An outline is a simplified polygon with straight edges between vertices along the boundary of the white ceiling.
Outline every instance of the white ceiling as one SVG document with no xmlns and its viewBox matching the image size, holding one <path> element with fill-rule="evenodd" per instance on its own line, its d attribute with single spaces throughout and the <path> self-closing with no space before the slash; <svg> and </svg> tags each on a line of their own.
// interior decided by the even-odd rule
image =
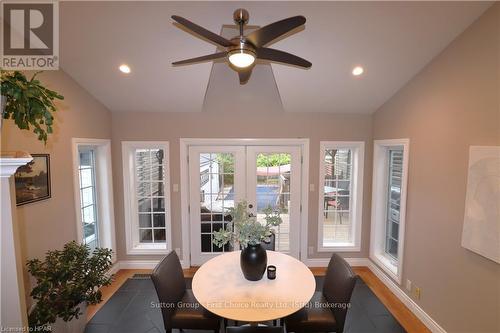
<svg viewBox="0 0 500 333">
<path fill-rule="evenodd" d="M 217 99 L 216 107 L 223 107 L 221 100 L 224 91 L 241 95 L 238 100 L 253 98 L 273 98 L 279 101 L 269 101 L 269 105 L 282 105 L 285 111 L 298 112 L 372 113 L 386 101 L 492 4 L 488 2 L 232 2 L 71 2 L 60 2 L 60 56 L 62 68 L 112 111 L 196 112 L 211 104 L 204 97 Z M 250 11 L 250 24 L 261 26 L 293 15 L 304 15 L 307 19 L 305 29 L 271 46 L 298 55 L 312 62 L 313 66 L 309 71 L 273 63 L 271 76 L 268 69 L 257 69 L 247 85 L 239 86 L 236 74 L 229 70 L 211 70 L 211 63 L 172 67 L 172 61 L 213 53 L 216 47 L 193 36 L 173 25 L 170 15 L 181 15 L 215 32 L 221 32 L 223 24 L 232 24 L 232 12 L 240 6 Z M 365 68 L 365 74 L 357 79 L 351 75 L 352 68 L 359 64 Z M 116 70 L 121 63 L 128 63 L 133 70 L 128 77 Z M 280 94 L 263 94 L 263 86 L 275 87 L 274 78 Z M 211 73 L 211 88 L 206 91 Z M 226 107 L 236 107 L 232 102 Z M 214 84 L 218 85 L 215 93 Z"/>
</svg>

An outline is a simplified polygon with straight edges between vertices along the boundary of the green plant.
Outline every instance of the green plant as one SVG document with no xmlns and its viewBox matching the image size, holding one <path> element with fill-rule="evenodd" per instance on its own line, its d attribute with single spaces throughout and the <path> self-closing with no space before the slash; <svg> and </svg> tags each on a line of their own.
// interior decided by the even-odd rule
<svg viewBox="0 0 500 333">
<path fill-rule="evenodd" d="M 286 153 L 277 153 L 275 154 L 258 154 L 256 163 L 258 167 L 269 167 L 286 165 L 291 163 L 291 155 Z"/>
<path fill-rule="evenodd" d="M 61 100 L 65 98 L 58 93 L 44 87 L 36 77 L 39 72 L 35 73 L 29 81 L 24 74 L 18 71 L 0 71 L 1 83 L 1 95 L 5 97 L 5 107 L 2 111 L 2 116 L 5 120 L 11 118 L 20 129 L 25 130 L 29 130 L 33 126 L 33 132 L 38 136 L 38 140 L 46 142 L 49 134 L 53 132 L 52 126 L 54 119 L 52 113 L 56 111 L 54 100 L 57 99 Z"/>
<path fill-rule="evenodd" d="M 36 302 L 35 306 L 29 317 L 30 327 L 40 327 L 55 322 L 58 317 L 66 321 L 79 317 L 81 309 L 77 306 L 83 302 L 90 304 L 97 304 L 103 299 L 99 287 L 110 285 L 112 277 L 105 275 L 112 265 L 112 250 L 104 248 L 97 248 L 91 253 L 89 247 L 72 241 L 64 246 L 63 250 L 48 251 L 44 261 L 33 259 L 27 262 L 28 270 L 36 280 L 36 285 L 32 290 L 30 294 Z"/>
<path fill-rule="evenodd" d="M 227 223 L 226 227 L 214 232 L 214 236 L 213 243 L 220 248 L 229 242 L 238 242 L 241 247 L 245 248 L 249 245 L 256 245 L 262 242 L 269 242 L 274 228 L 282 223 L 279 211 L 274 210 L 269 206 L 264 210 L 265 218 L 264 217 L 265 223 L 261 223 L 256 219 L 258 218 L 247 211 L 247 201 L 242 201 L 237 204 L 235 208 L 230 208 L 229 213 L 232 218 L 231 222 Z"/>
</svg>

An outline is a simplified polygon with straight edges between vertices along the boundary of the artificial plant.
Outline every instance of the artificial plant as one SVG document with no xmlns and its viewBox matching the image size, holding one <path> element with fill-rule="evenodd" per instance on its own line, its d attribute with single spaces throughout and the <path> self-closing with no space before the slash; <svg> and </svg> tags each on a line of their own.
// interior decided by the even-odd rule
<svg viewBox="0 0 500 333">
<path fill-rule="evenodd" d="M 33 127 L 33 132 L 37 135 L 38 139 L 46 143 L 49 135 L 53 132 L 53 123 L 54 119 L 53 114 L 57 109 L 53 101 L 57 99 L 61 100 L 65 98 L 62 95 L 43 86 L 41 82 L 36 77 L 40 72 L 35 73 L 29 80 L 21 71 L 0 71 L 1 81 L 1 92 L 3 103 L 1 111 L 3 119 L 13 119 L 16 125 L 23 130 L 29 130 Z"/>
<path fill-rule="evenodd" d="M 250 245 L 256 245 L 262 242 L 269 242 L 274 228 L 282 223 L 279 210 L 274 210 L 269 206 L 263 211 L 265 215 L 263 223 L 259 222 L 256 217 L 247 210 L 248 205 L 246 201 L 242 201 L 237 204 L 235 208 L 229 208 L 229 214 L 231 217 L 231 222 L 228 222 L 225 227 L 213 233 L 214 237 L 213 242 L 216 246 L 221 247 L 230 242 L 234 244 L 237 242 L 243 249 Z"/>
<path fill-rule="evenodd" d="M 64 245 L 63 250 L 48 251 L 44 260 L 35 259 L 29 260 L 27 264 L 28 270 L 36 280 L 36 284 L 30 295 L 37 302 L 29 316 L 29 323 L 31 328 L 38 328 L 55 322 L 57 318 L 61 318 L 65 321 L 69 321 L 80 316 L 81 312 L 79 305 L 83 303 L 94 304 L 101 302 L 102 298 L 100 287 L 109 285 L 113 277 L 106 275 L 112 265 L 112 250 L 104 248 L 96 248 L 92 253 L 88 246 L 73 241 Z"/>
</svg>

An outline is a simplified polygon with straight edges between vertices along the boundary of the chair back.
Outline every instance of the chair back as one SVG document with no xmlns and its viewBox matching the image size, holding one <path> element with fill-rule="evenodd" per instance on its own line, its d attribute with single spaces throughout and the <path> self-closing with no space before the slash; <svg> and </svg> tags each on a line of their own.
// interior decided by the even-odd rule
<svg viewBox="0 0 500 333">
<path fill-rule="evenodd" d="M 261 326 L 238 326 L 236 327 L 227 327 L 226 332 L 227 333 L 284 333 L 283 327 Z"/>
<path fill-rule="evenodd" d="M 266 250 L 275 251 L 275 235 L 273 232 L 272 235 L 270 237 L 270 242 L 268 243 L 265 242 L 261 242 L 261 246 Z"/>
<path fill-rule="evenodd" d="M 324 281 L 323 294 L 330 304 L 333 313 L 338 327 L 338 333 L 343 332 L 346 317 L 351 297 L 356 281 L 356 275 L 352 270 L 350 266 L 342 257 L 337 254 L 333 254 L 329 263 Z"/>
<path fill-rule="evenodd" d="M 165 328 L 167 332 L 172 328 L 170 319 L 175 310 L 176 303 L 181 300 L 184 295 L 186 290 L 186 286 L 182 268 L 180 261 L 175 251 L 171 251 L 155 268 L 152 273 L 151 277 L 156 290 L 161 307 Z"/>
</svg>

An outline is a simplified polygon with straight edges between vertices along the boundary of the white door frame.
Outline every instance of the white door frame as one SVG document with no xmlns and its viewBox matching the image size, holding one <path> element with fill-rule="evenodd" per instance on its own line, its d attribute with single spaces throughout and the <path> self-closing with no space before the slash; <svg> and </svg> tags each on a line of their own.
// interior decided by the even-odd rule
<svg viewBox="0 0 500 333">
<path fill-rule="evenodd" d="M 190 215 L 188 210 L 190 198 L 189 191 L 189 177 L 188 162 L 189 146 L 223 146 L 238 145 L 245 146 L 249 145 L 254 146 L 264 146 L 281 145 L 300 146 L 302 153 L 301 195 L 300 236 L 300 250 L 299 257 L 301 261 L 307 262 L 308 216 L 309 163 L 309 138 L 289 139 L 253 139 L 249 138 L 235 139 L 230 138 L 226 139 L 180 138 L 180 177 L 181 211 L 182 235 L 182 261 L 185 267 L 191 266 L 190 253 Z"/>
</svg>

